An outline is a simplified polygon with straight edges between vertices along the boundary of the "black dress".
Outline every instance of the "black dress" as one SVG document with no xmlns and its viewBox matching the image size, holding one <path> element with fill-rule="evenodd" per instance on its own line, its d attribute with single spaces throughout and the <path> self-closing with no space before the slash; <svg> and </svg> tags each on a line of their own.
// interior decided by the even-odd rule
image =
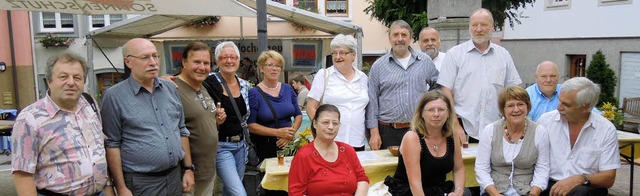
<svg viewBox="0 0 640 196">
<path fill-rule="evenodd" d="M 446 138 L 446 153 L 441 157 L 434 157 L 427 147 L 422 134 L 418 133 L 421 147 L 420 159 L 422 187 L 425 195 L 441 195 L 444 193 L 448 193 L 452 191 L 454 187 L 453 181 L 446 181 L 446 175 L 453 170 L 454 160 L 454 143 L 453 136 Z M 385 183 L 389 188 L 389 192 L 393 195 L 412 195 L 410 189 L 405 164 L 401 153 L 398 158 L 399 159 L 397 169 L 392 179 L 390 176 L 385 179 Z"/>
</svg>

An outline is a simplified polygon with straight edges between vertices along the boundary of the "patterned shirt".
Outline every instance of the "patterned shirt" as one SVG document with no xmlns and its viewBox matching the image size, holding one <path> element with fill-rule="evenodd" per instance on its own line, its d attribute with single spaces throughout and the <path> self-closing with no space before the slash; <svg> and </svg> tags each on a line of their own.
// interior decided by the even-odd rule
<svg viewBox="0 0 640 196">
<path fill-rule="evenodd" d="M 75 111 L 71 112 L 62 110 L 51 99 L 48 94 L 45 98 L 39 100 L 25 108 L 18 116 L 13 129 L 12 142 L 14 146 L 14 152 L 12 156 L 12 171 L 20 171 L 33 174 L 37 189 L 45 189 L 59 193 L 73 195 L 89 195 L 102 191 L 106 183 L 107 166 L 101 122 L 97 114 L 85 99 L 81 96 Z"/>
<path fill-rule="evenodd" d="M 406 69 L 401 66 L 399 59 L 393 56 L 392 50 L 374 62 L 369 75 L 368 88 L 368 95 L 370 100 L 366 110 L 366 125 L 369 129 L 378 127 L 378 121 L 391 122 L 409 122 L 411 119 L 419 100 L 426 91 L 439 88 L 436 83 L 439 73 L 430 57 L 422 52 L 417 52 L 409 48 L 411 55 Z"/>
</svg>

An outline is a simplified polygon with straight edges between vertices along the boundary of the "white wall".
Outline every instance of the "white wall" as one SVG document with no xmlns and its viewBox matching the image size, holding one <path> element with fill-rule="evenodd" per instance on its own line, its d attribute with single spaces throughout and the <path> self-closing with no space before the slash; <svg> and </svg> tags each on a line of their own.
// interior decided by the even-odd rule
<svg viewBox="0 0 640 196">
<path fill-rule="evenodd" d="M 508 25 L 504 29 L 504 39 L 534 39 L 557 38 L 576 38 L 599 37 L 636 37 L 640 36 L 640 0 L 630 0 L 632 3 L 624 4 L 599 5 L 599 0 L 571 0 L 570 5 L 568 9 L 545 9 L 545 2 L 550 0 L 539 0 L 535 2 L 533 7 L 529 6 L 525 9 L 521 11 L 523 16 L 529 17 L 520 19 L 522 24 L 515 24 L 514 29 L 510 28 L 507 21 L 504 23 Z"/>
</svg>

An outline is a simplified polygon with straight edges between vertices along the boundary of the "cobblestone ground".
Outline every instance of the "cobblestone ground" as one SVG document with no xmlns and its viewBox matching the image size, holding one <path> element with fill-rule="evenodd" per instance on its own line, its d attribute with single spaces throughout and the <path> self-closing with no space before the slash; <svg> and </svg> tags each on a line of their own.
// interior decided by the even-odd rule
<svg viewBox="0 0 640 196">
<path fill-rule="evenodd" d="M 0 153 L 0 196 L 10 196 L 17 195 L 10 171 L 10 157 Z M 620 196 L 624 196 L 629 195 L 630 165 L 624 162 L 621 169 L 617 171 L 616 180 L 614 185 L 609 191 L 609 195 Z M 635 165 L 634 168 L 634 188 L 633 195 L 640 195 L 640 166 Z M 216 188 L 216 195 L 220 194 L 220 187 L 219 183 Z"/>
</svg>

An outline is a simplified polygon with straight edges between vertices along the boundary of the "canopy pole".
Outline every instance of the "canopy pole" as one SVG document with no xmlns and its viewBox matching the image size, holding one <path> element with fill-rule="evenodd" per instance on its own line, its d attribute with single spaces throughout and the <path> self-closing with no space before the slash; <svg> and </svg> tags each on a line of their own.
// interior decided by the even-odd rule
<svg viewBox="0 0 640 196">
<path fill-rule="evenodd" d="M 363 33 L 362 28 L 357 28 L 356 32 L 357 46 L 357 51 L 358 49 L 356 62 L 357 68 L 358 70 L 362 70 L 363 66 L 363 58 L 362 54 L 363 50 L 362 47 Z"/>
<path fill-rule="evenodd" d="M 258 0 L 256 1 L 257 11 L 257 27 L 258 43 L 258 54 L 260 54 L 265 51 L 266 51 L 267 47 L 267 28 L 266 7 L 266 0 Z M 258 71 L 258 80 L 260 81 L 260 74 Z"/>
</svg>

